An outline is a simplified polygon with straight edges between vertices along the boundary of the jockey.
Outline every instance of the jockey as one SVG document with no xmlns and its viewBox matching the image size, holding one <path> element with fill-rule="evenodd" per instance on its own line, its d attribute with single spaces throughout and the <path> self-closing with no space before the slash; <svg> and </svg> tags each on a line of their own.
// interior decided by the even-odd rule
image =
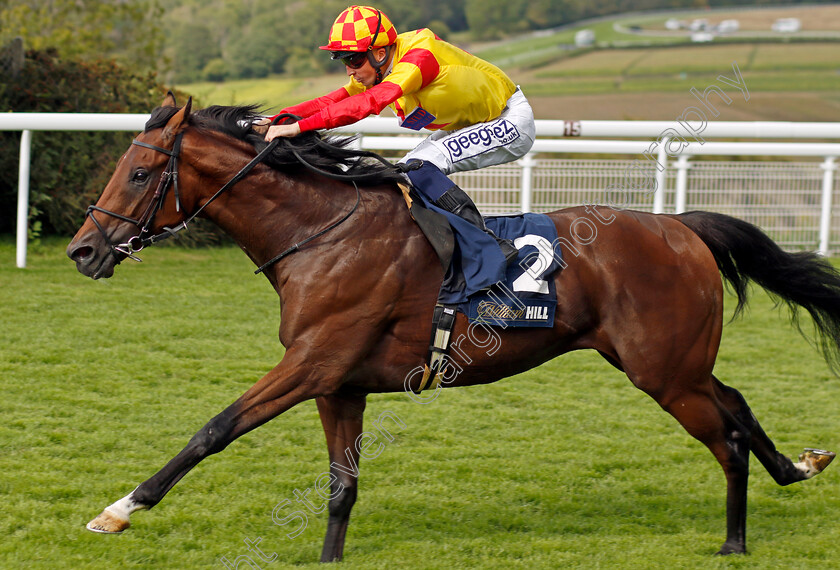
<svg viewBox="0 0 840 570">
<path fill-rule="evenodd" d="M 509 162 L 524 156 L 534 143 L 535 127 L 532 108 L 519 88 L 498 68 L 440 39 L 429 28 L 399 34 L 387 16 L 377 9 L 365 6 L 350 6 L 339 15 L 331 29 L 328 44 L 319 48 L 331 52 L 331 58 L 343 62 L 350 80 L 345 86 L 321 97 L 282 110 L 303 117 L 299 122 L 269 126 L 265 139 L 294 136 L 303 131 L 332 128 L 352 124 L 389 106 L 399 118 L 401 126 L 418 131 L 423 128 L 434 131 L 399 162 L 407 165 L 416 160 L 407 173 L 414 186 L 436 205 L 466 220 L 496 238 L 508 263 L 515 259 L 517 251 L 510 241 L 497 238 L 485 227 L 484 220 L 467 194 L 445 175 Z"/>
</svg>

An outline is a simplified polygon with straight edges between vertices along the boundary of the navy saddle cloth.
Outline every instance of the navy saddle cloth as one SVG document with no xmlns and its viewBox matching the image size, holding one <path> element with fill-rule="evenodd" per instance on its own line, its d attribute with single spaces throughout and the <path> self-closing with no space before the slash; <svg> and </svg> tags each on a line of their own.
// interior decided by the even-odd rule
<svg viewBox="0 0 840 570">
<path fill-rule="evenodd" d="M 546 215 L 533 213 L 485 218 L 486 224 L 497 236 L 512 240 L 520 251 L 516 261 L 508 266 L 496 241 L 483 231 L 461 218 L 437 206 L 421 193 L 413 192 L 412 197 L 420 201 L 425 208 L 446 217 L 453 231 L 455 243 L 450 266 L 438 299 L 439 303 L 456 306 L 470 317 L 470 322 L 479 322 L 501 326 L 534 326 L 551 327 L 556 306 L 556 289 L 550 275 L 562 265 L 562 257 L 555 226 Z"/>
<path fill-rule="evenodd" d="M 563 264 L 555 226 L 547 216 L 540 214 L 523 214 L 514 216 L 486 218 L 486 224 L 496 235 L 512 240 L 519 251 L 518 259 L 504 269 L 504 277 L 487 290 L 471 295 L 467 301 L 459 305 L 459 309 L 469 317 L 470 322 L 506 327 L 552 327 L 557 303 L 556 289 L 552 274 Z"/>
</svg>

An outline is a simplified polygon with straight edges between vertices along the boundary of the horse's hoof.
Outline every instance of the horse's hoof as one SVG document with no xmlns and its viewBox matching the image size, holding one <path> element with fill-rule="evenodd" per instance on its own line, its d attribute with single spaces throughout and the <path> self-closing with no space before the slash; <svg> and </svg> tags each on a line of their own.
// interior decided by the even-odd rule
<svg viewBox="0 0 840 570">
<path fill-rule="evenodd" d="M 811 448 L 805 448 L 804 452 L 799 457 L 800 462 L 795 465 L 805 474 L 806 478 L 810 478 L 822 472 L 832 461 L 836 455 L 834 452 Z"/>
<path fill-rule="evenodd" d="M 722 556 L 733 554 L 746 554 L 746 549 L 743 544 L 733 543 L 726 542 L 715 555 Z"/>
<path fill-rule="evenodd" d="M 121 533 L 130 526 L 129 520 L 121 518 L 108 510 L 104 510 L 101 514 L 87 524 L 85 529 L 95 532 L 113 534 Z"/>
</svg>

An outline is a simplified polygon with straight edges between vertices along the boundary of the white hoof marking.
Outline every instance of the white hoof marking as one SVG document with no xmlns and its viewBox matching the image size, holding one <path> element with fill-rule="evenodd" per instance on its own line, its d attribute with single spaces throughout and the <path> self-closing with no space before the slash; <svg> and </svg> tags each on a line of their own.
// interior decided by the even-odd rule
<svg viewBox="0 0 840 570">
<path fill-rule="evenodd" d="M 132 513 L 138 510 L 147 509 L 148 507 L 139 503 L 132 498 L 133 492 L 105 508 L 102 513 L 87 524 L 85 528 L 93 532 L 108 534 L 118 534 L 122 532 L 130 526 L 129 518 Z"/>
</svg>

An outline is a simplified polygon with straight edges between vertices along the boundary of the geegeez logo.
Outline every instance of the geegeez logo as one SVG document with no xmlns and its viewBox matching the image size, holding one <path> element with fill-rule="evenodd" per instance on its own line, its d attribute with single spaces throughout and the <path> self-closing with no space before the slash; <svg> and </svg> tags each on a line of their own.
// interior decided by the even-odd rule
<svg viewBox="0 0 840 570">
<path fill-rule="evenodd" d="M 493 123 L 483 124 L 469 130 L 463 130 L 446 139 L 444 143 L 450 155 L 452 162 L 457 162 L 483 153 L 495 148 L 506 145 L 519 138 L 520 134 L 514 125 L 505 119 L 501 119 Z"/>
</svg>

